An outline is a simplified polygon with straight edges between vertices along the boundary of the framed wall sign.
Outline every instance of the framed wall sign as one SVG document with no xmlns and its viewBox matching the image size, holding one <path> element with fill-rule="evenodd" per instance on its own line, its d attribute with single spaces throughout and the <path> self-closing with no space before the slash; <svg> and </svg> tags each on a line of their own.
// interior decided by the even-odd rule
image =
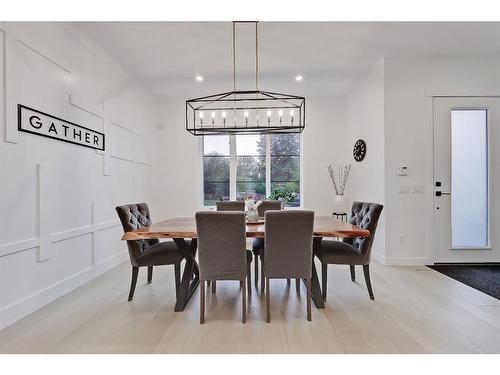
<svg viewBox="0 0 500 375">
<path fill-rule="evenodd" d="M 18 129 L 21 131 L 71 143 L 86 147 L 105 151 L 105 136 L 104 134 L 48 114 L 20 104 L 18 104 Z"/>
</svg>

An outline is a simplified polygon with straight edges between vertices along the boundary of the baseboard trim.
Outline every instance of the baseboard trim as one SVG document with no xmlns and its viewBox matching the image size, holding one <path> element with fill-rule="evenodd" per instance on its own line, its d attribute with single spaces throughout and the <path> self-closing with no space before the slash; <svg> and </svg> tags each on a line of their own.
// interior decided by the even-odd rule
<svg viewBox="0 0 500 375">
<path fill-rule="evenodd" d="M 377 262 L 381 264 L 386 264 L 386 260 L 384 255 L 379 253 L 373 253 L 372 256 L 373 259 Z"/>
<path fill-rule="evenodd" d="M 385 260 L 384 265 L 393 266 L 420 266 L 430 264 L 433 262 L 427 257 L 386 257 Z"/>
<path fill-rule="evenodd" d="M 45 288 L 19 300 L 5 307 L 0 310 L 0 329 L 5 328 L 62 296 L 83 285 L 112 268 L 120 264 L 128 259 L 128 252 L 121 251 L 116 254 L 109 257 L 94 266 L 85 269 L 77 273 L 55 283 Z"/>
</svg>

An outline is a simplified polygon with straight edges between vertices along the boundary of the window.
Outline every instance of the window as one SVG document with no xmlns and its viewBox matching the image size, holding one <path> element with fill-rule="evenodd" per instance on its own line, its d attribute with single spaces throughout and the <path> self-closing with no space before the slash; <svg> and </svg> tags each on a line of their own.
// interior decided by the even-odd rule
<svg viewBox="0 0 500 375">
<path fill-rule="evenodd" d="M 209 206 L 214 205 L 217 199 L 232 199 L 243 200 L 250 195 L 259 200 L 267 198 L 276 199 L 280 197 L 287 197 L 287 206 L 299 207 L 301 203 L 300 192 L 300 134 L 278 134 L 276 135 L 246 135 L 224 136 L 205 136 L 203 149 L 204 177 L 204 205 Z"/>
<path fill-rule="evenodd" d="M 452 165 L 451 206 L 452 240 L 452 247 L 457 248 L 470 247 L 479 248 L 488 246 L 488 150 L 487 127 L 487 110 L 481 109 L 464 110 L 460 109 L 451 111 Z"/>
<path fill-rule="evenodd" d="M 204 138 L 203 157 L 204 198 L 204 205 L 215 205 L 216 201 L 221 199 L 228 200 L 230 195 L 230 149 L 229 136 L 212 136 Z"/>
<path fill-rule="evenodd" d="M 266 135 L 236 135 L 236 161 L 237 165 L 236 176 L 236 200 L 244 200 L 249 194 L 260 200 L 265 199 L 266 195 Z"/>
<path fill-rule="evenodd" d="M 299 193 L 300 189 L 300 138 L 295 134 L 284 134 L 280 135 L 271 135 L 270 143 L 271 175 L 271 192 L 285 194 L 290 191 Z M 296 207 L 300 207 L 300 194 L 296 194 L 294 201 L 289 203 L 290 206 Z"/>
</svg>

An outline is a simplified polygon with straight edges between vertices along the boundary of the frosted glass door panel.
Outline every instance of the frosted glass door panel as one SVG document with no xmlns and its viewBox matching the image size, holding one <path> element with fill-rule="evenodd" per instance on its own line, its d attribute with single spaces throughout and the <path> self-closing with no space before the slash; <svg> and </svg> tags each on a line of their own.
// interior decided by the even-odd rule
<svg viewBox="0 0 500 375">
<path fill-rule="evenodd" d="M 479 248 L 488 246 L 488 164 L 487 109 L 472 109 L 462 110 L 451 110 L 451 177 L 451 212 L 452 248 Z"/>
</svg>

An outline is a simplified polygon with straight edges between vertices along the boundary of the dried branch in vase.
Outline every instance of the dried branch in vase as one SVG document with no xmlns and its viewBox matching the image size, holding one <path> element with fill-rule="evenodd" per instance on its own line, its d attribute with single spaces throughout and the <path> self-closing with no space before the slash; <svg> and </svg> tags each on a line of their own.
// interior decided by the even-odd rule
<svg viewBox="0 0 500 375">
<path fill-rule="evenodd" d="M 336 195 L 343 195 L 345 190 L 349 175 L 351 168 L 351 164 L 343 165 L 339 164 L 334 169 L 331 164 L 327 167 Z"/>
</svg>

